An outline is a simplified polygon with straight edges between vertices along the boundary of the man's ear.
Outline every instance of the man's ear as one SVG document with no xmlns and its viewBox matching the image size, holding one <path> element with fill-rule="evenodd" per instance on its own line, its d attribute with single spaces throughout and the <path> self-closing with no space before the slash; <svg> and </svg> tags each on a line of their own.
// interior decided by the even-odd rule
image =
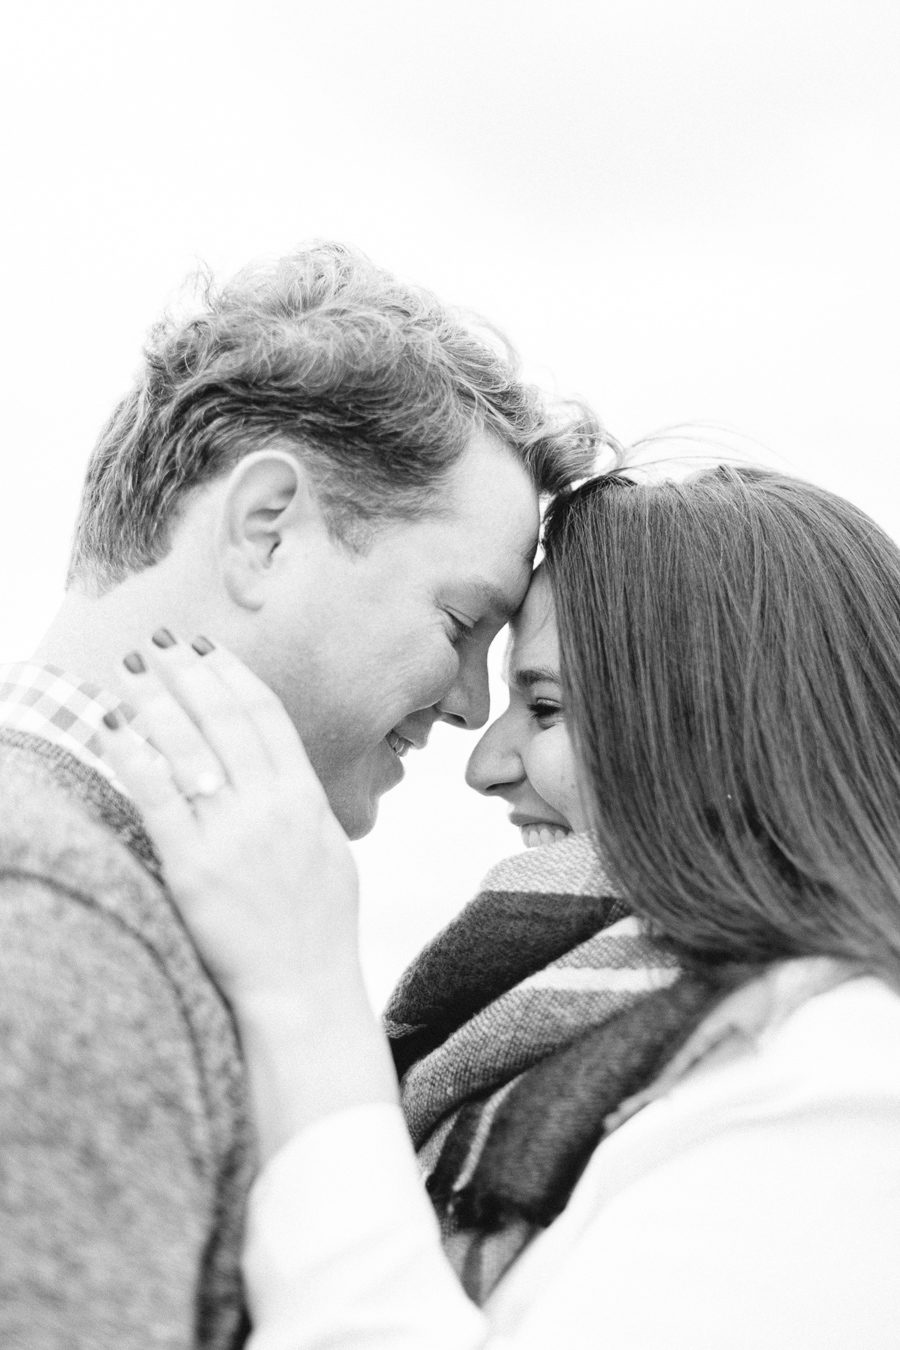
<svg viewBox="0 0 900 1350">
<path fill-rule="evenodd" d="M 304 466 L 289 452 L 272 449 L 250 453 L 239 462 L 228 477 L 223 497 L 217 540 L 223 581 L 230 598 L 243 608 L 258 609 L 264 602 L 267 584 L 285 541 L 314 520 L 321 524 L 321 516 Z"/>
</svg>

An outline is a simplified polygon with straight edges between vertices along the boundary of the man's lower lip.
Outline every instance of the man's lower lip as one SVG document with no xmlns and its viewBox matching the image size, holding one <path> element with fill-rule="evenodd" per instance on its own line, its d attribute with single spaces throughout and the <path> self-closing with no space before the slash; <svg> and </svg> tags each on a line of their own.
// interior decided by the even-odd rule
<svg viewBox="0 0 900 1350">
<path fill-rule="evenodd" d="M 405 772 L 405 766 L 402 758 L 396 752 L 391 745 L 387 737 L 384 737 L 383 743 L 389 752 L 394 762 L 398 765 L 402 772 Z"/>
<path fill-rule="evenodd" d="M 411 743 L 394 731 L 390 731 L 384 739 L 388 746 L 398 759 L 402 759 L 408 752 L 411 747 Z M 398 751 L 391 742 L 392 737 L 401 743 L 402 747 L 402 752 Z"/>
</svg>

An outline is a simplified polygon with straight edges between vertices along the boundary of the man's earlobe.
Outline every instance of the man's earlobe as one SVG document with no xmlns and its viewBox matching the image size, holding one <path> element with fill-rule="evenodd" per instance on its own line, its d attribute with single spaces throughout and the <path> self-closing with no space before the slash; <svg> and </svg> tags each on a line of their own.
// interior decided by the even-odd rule
<svg viewBox="0 0 900 1350">
<path fill-rule="evenodd" d="M 299 528 L 315 508 L 306 470 L 290 452 L 273 449 L 254 452 L 243 458 L 230 474 L 224 494 L 217 541 L 224 584 L 232 600 L 243 608 L 258 609 L 264 602 L 268 580 L 286 537 Z"/>
</svg>

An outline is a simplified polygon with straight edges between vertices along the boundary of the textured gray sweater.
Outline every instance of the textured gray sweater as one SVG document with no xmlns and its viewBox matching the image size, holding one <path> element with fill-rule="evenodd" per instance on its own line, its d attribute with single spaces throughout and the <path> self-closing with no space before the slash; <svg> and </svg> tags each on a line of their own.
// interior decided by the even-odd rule
<svg viewBox="0 0 900 1350">
<path fill-rule="evenodd" d="M 0 729 L 0 1345 L 6 1350 L 150 1350 L 198 1347 L 233 1350 L 246 1336 L 239 1272 L 242 1215 L 255 1161 L 244 1080 L 233 1022 L 160 883 L 158 864 L 134 808 L 100 775 L 51 743 L 23 733 Z"/>
</svg>

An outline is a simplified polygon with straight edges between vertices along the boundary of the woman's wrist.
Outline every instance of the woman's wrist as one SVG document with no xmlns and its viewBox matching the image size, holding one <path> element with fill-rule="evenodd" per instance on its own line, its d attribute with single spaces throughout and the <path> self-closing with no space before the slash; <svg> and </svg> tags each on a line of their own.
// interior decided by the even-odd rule
<svg viewBox="0 0 900 1350">
<path fill-rule="evenodd" d="M 350 1107 L 398 1100 L 397 1085 L 390 1050 L 379 1019 L 373 1014 L 359 970 L 321 972 L 288 988 L 247 991 L 234 1005 L 246 1063 L 263 1162 L 308 1124 Z"/>
</svg>

